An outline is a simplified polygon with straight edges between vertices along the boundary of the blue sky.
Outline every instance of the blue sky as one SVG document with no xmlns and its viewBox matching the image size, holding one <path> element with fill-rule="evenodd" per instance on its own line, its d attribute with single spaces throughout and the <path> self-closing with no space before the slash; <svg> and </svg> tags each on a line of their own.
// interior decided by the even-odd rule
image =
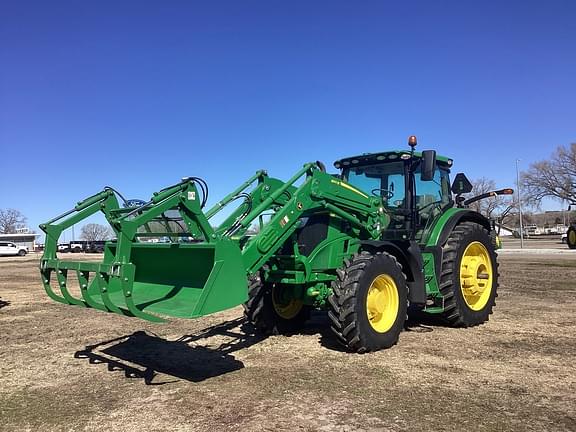
<svg viewBox="0 0 576 432">
<path fill-rule="evenodd" d="M 191 174 L 208 180 L 213 203 L 259 168 L 266 168 L 271 175 L 286 179 L 306 161 L 323 160 L 328 165 L 340 157 L 358 153 L 405 147 L 408 135 L 417 134 L 421 149 L 433 148 L 455 159 L 455 172 L 464 170 L 471 179 L 483 176 L 495 179 L 499 186 L 513 186 L 515 158 L 522 158 L 521 167 L 550 155 L 555 147 L 576 141 L 576 3 L 572 1 L 427 1 L 397 2 L 375 1 L 162 1 L 22 1 L 1 3 L 0 16 L 0 208 L 16 208 L 25 213 L 32 227 L 71 207 L 78 200 L 111 184 L 130 198 L 147 198 L 152 192 Z M 547 208 L 560 208 L 560 203 L 546 203 Z"/>
</svg>

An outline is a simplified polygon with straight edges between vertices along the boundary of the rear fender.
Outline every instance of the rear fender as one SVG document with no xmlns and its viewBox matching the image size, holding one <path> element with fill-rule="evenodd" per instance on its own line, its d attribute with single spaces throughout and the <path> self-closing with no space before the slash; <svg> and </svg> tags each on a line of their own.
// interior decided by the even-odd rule
<svg viewBox="0 0 576 432">
<path fill-rule="evenodd" d="M 456 208 L 451 208 L 441 215 L 432 228 L 426 240 L 426 245 L 423 252 L 432 253 L 434 257 L 436 280 L 439 281 L 442 270 L 443 254 L 443 247 L 451 233 L 458 224 L 465 222 L 472 222 L 477 223 L 485 228 L 490 232 L 493 230 L 492 225 L 489 219 L 477 212 L 468 209 Z"/>
</svg>

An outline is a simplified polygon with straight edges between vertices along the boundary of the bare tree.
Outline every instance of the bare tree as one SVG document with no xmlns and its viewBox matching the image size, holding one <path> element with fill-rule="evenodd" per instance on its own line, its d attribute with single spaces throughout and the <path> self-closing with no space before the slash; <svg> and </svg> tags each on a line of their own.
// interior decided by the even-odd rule
<svg viewBox="0 0 576 432">
<path fill-rule="evenodd" d="M 113 233 L 111 229 L 103 225 L 98 224 L 94 223 L 90 223 L 82 227 L 81 232 L 81 239 L 88 241 L 96 241 L 107 240 L 113 237 Z"/>
<path fill-rule="evenodd" d="M 576 142 L 567 147 L 559 146 L 550 159 L 533 163 L 526 172 L 522 172 L 522 180 L 524 191 L 532 200 L 537 202 L 546 197 L 554 198 L 560 200 L 566 201 L 570 204 L 576 205 Z"/>
<path fill-rule="evenodd" d="M 471 203 L 469 207 L 489 218 L 493 217 L 509 204 L 510 200 L 501 195 L 484 199 Z M 472 181 L 473 187 L 471 194 L 471 196 L 475 196 L 483 194 L 496 189 L 496 185 L 494 180 L 483 177 Z"/>
<path fill-rule="evenodd" d="M 25 225 L 27 219 L 20 211 L 13 209 L 0 209 L 0 233 L 5 234 L 11 234 L 16 233 L 17 229 Z"/>
<path fill-rule="evenodd" d="M 518 225 L 518 197 L 516 193 L 513 197 L 506 195 L 500 195 L 483 199 L 470 204 L 470 208 L 481 213 L 485 216 L 496 221 L 499 225 L 512 226 Z M 472 181 L 473 189 L 470 196 L 480 195 L 496 189 L 496 185 L 494 180 L 483 177 Z M 522 208 L 526 210 L 534 208 L 534 204 L 525 198 L 524 193 L 521 199 Z"/>
</svg>

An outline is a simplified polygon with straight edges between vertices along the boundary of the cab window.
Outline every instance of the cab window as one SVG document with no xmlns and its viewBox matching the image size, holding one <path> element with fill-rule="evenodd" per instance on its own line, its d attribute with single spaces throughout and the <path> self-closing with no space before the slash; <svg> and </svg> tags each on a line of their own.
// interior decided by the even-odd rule
<svg viewBox="0 0 576 432">
<path fill-rule="evenodd" d="M 405 200 L 405 183 L 404 166 L 403 162 L 387 162 L 389 163 L 378 164 L 351 168 L 345 171 L 344 177 L 347 182 L 369 194 L 383 198 L 384 205 L 388 207 L 403 207 Z"/>
<path fill-rule="evenodd" d="M 451 202 L 451 198 L 449 182 L 449 175 L 447 170 L 439 168 L 437 168 L 434 177 L 432 181 L 422 181 L 419 169 L 415 174 L 416 202 L 417 209 L 436 207 L 443 207 L 447 205 Z"/>
</svg>

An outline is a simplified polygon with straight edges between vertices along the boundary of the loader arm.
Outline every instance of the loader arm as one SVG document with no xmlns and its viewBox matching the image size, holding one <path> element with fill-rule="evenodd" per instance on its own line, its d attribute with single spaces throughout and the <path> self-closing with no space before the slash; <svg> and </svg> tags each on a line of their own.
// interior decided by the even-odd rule
<svg viewBox="0 0 576 432">
<path fill-rule="evenodd" d="M 249 274 L 257 272 L 276 252 L 287 240 L 299 226 L 300 219 L 304 216 L 316 213 L 330 211 L 360 229 L 360 237 L 366 239 L 378 239 L 381 232 L 389 223 L 388 215 L 384 213 L 380 198 L 369 196 L 348 184 L 318 169 L 316 164 L 308 164 L 291 179 L 286 183 L 285 187 L 295 182 L 304 175 L 308 177 L 296 191 L 288 202 L 276 212 L 274 216 L 265 226 L 260 233 L 249 241 L 243 251 L 244 263 Z M 244 219 L 242 224 L 247 225 L 260 213 L 258 208 Z M 275 193 L 281 195 L 282 188 Z"/>
</svg>

